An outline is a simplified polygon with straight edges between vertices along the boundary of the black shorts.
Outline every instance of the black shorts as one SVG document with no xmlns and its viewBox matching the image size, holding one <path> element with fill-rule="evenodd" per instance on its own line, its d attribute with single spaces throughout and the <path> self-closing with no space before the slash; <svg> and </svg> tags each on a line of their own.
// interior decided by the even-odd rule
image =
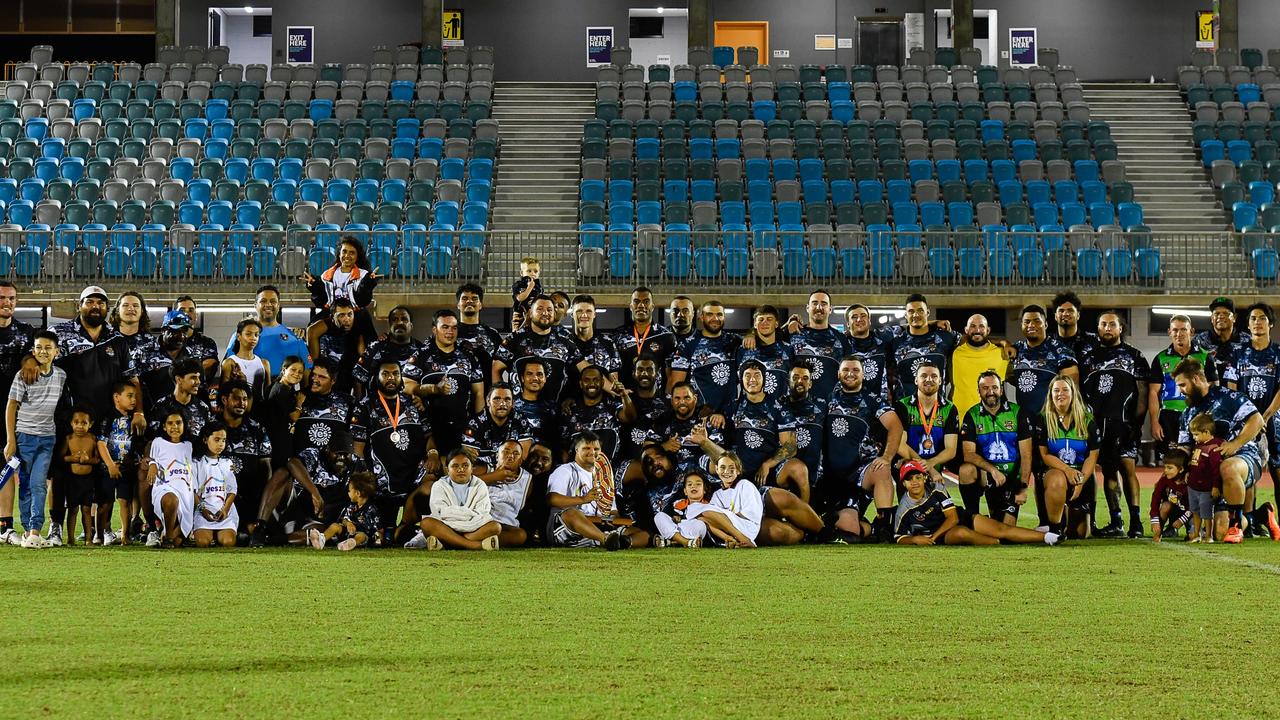
<svg viewBox="0 0 1280 720">
<path fill-rule="evenodd" d="M 1007 480 L 1004 486 L 997 486 L 989 482 L 984 492 L 989 512 L 992 518 L 1002 522 L 1004 515 L 1011 515 L 1016 518 L 1020 509 L 1015 497 L 1025 488 L 1021 482 Z"/>
<path fill-rule="evenodd" d="M 114 485 L 114 491 L 117 499 L 127 501 L 133 501 L 137 498 L 138 475 L 138 467 L 133 461 L 119 465 L 120 477 L 116 479 L 110 479 L 109 473 L 104 470 L 102 472 Z"/>
<path fill-rule="evenodd" d="M 958 521 L 957 526 L 961 526 L 972 530 L 974 525 L 974 517 L 969 511 L 959 506 L 954 506 L 957 513 Z"/>
<path fill-rule="evenodd" d="M 1137 459 L 1137 448 L 1141 433 L 1135 432 L 1132 425 L 1117 419 L 1103 418 L 1098 421 L 1098 430 L 1100 450 L 1099 459 L 1104 462 L 1116 462 L 1126 459 Z"/>
<path fill-rule="evenodd" d="M 814 509 L 820 515 L 834 514 L 845 509 L 853 509 L 861 512 L 871 505 L 871 497 L 862 484 L 871 461 L 857 465 L 846 472 L 839 473 L 825 472 L 820 483 L 814 490 L 812 494 Z"/>
<path fill-rule="evenodd" d="M 1181 412 L 1168 409 L 1161 409 L 1158 416 L 1158 422 L 1164 434 L 1164 442 L 1161 448 L 1162 452 L 1167 452 L 1168 450 L 1178 446 L 1178 437 L 1180 429 Z"/>
<path fill-rule="evenodd" d="M 84 475 L 75 475 L 68 470 L 63 479 L 67 508 L 78 506 L 88 506 L 97 502 L 98 484 L 97 472 Z"/>
<path fill-rule="evenodd" d="M 1070 510 L 1087 514 L 1092 518 L 1096 501 L 1096 482 L 1095 478 L 1091 477 L 1082 484 L 1080 494 L 1075 500 L 1071 499 L 1074 491 L 1074 487 L 1068 483 L 1067 490 L 1067 498 L 1066 505 Z"/>
<path fill-rule="evenodd" d="M 292 490 L 292 497 L 288 499 L 286 506 L 281 513 L 282 522 L 304 523 L 313 519 L 325 526 L 336 522 L 342 511 L 350 501 L 345 482 L 330 486 L 318 488 L 322 499 L 322 508 L 320 514 L 316 515 L 310 494 L 295 486 Z"/>
</svg>

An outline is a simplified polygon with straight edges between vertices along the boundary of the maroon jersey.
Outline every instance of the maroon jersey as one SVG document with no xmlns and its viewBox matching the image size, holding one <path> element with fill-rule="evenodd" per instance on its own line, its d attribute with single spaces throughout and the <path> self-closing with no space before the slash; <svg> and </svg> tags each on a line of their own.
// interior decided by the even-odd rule
<svg viewBox="0 0 1280 720">
<path fill-rule="evenodd" d="M 1220 467 L 1222 459 L 1220 448 L 1224 441 L 1218 439 L 1214 439 L 1206 443 L 1198 444 L 1192 452 L 1192 456 L 1187 469 L 1187 485 L 1192 489 L 1202 492 L 1208 492 L 1217 487 L 1221 487 Z"/>
<path fill-rule="evenodd" d="M 1184 477 L 1180 476 L 1174 479 L 1170 479 L 1162 475 L 1154 488 L 1151 499 L 1151 518 L 1160 518 L 1160 507 L 1162 503 L 1169 502 L 1176 506 L 1183 508 L 1188 508 L 1187 487 Z"/>
</svg>

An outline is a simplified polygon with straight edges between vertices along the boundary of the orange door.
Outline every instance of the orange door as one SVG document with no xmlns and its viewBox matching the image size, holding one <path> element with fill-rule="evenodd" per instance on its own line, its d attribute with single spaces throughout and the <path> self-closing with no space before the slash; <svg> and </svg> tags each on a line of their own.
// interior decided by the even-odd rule
<svg viewBox="0 0 1280 720">
<path fill-rule="evenodd" d="M 739 47 L 755 47 L 758 51 L 758 63 L 763 64 L 769 64 L 769 37 L 768 22 L 749 22 L 714 22 L 714 45 L 733 47 L 735 51 Z"/>
</svg>

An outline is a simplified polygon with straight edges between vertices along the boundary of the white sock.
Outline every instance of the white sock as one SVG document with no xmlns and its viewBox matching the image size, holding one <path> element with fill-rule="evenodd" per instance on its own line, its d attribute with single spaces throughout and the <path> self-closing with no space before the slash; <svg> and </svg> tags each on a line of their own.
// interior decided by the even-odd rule
<svg viewBox="0 0 1280 720">
<path fill-rule="evenodd" d="M 1046 532 L 1044 538 L 1044 542 L 1049 545 L 1054 545 L 1058 543 L 1060 538 L 1058 534 L 1051 532 Z"/>
</svg>

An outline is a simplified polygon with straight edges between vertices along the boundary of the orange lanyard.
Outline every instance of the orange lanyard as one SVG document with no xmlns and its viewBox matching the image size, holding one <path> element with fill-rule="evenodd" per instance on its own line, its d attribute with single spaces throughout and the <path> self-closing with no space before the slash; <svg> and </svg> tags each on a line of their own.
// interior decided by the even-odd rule
<svg viewBox="0 0 1280 720">
<path fill-rule="evenodd" d="M 932 413 L 926 416 L 922 404 L 917 395 L 917 407 L 925 432 L 925 439 L 929 440 L 930 448 L 932 445 L 932 429 L 935 423 L 938 410 L 940 403 L 935 400 L 934 408 Z"/>
<path fill-rule="evenodd" d="M 378 391 L 378 396 L 381 403 L 388 415 L 393 433 L 398 431 L 398 425 L 401 408 L 401 402 L 400 397 L 397 393 L 396 402 L 396 410 L 394 415 L 391 414 L 390 408 L 382 392 Z"/>
<path fill-rule="evenodd" d="M 637 345 L 637 356 L 642 354 L 644 345 L 653 327 L 651 322 L 642 336 L 636 331 L 634 323 L 633 326 L 633 337 Z"/>
</svg>

